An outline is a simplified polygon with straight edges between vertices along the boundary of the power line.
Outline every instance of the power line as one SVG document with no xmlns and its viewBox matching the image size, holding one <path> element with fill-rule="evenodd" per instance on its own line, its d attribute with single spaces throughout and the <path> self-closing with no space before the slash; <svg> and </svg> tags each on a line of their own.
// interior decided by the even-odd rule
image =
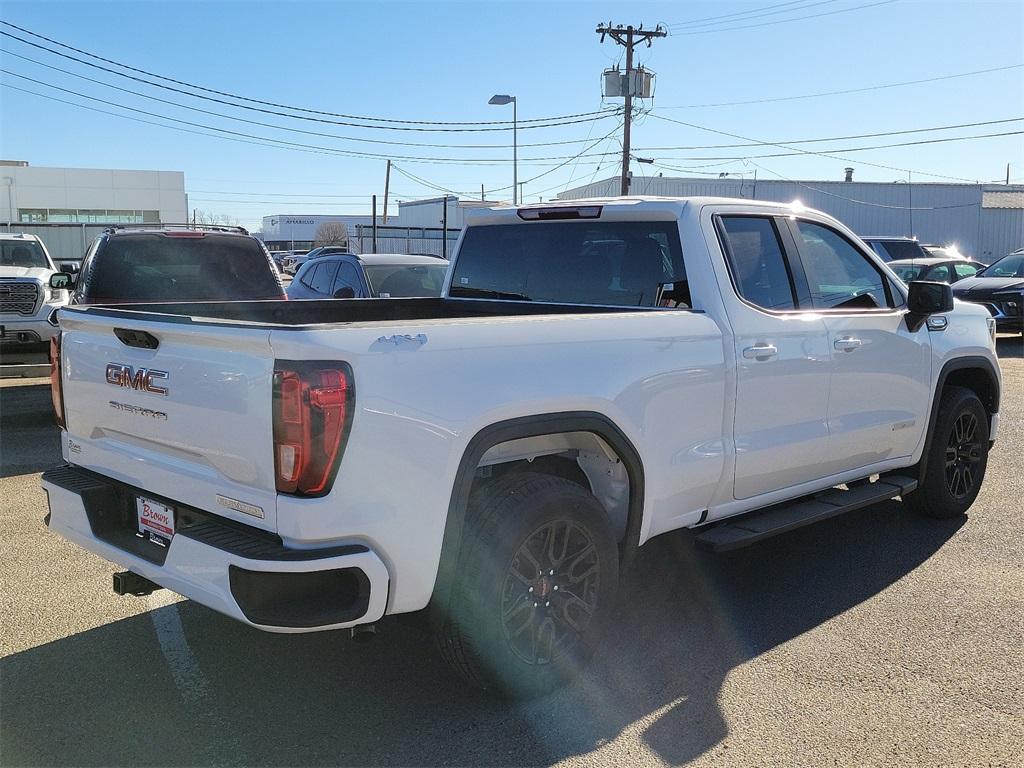
<svg viewBox="0 0 1024 768">
<path fill-rule="evenodd" d="M 439 121 L 417 121 L 359 116 L 291 106 L 255 99 L 197 85 L 164 76 L 117 62 L 57 41 L 0 19 L 0 24 L 13 28 L 66 49 L 128 70 L 204 92 L 252 103 L 309 114 L 345 118 L 349 120 L 365 120 L 401 124 L 397 125 L 371 125 L 297 115 L 240 104 L 191 92 L 124 73 L 69 55 L 2 30 L 0 34 L 25 44 L 75 62 L 131 80 L 189 96 L 238 108 L 297 119 L 371 129 L 428 132 L 478 132 L 510 130 L 510 121 L 453 122 Z M 519 129 L 554 127 L 581 122 L 596 115 L 610 116 L 601 111 L 543 118 L 537 118 L 518 121 Z M 408 125 L 451 126 L 503 126 L 499 127 L 403 127 Z"/>
<path fill-rule="evenodd" d="M 511 161 L 504 158 L 463 158 L 410 156 L 374 153 L 306 144 L 241 132 L 181 119 L 109 101 L 58 86 L 7 70 L 0 68 L 0 72 L 75 96 L 148 116 L 240 137 L 292 147 L 317 150 L 337 155 L 375 159 L 399 159 L 413 161 L 426 161 L 442 163 L 455 163 L 489 165 L 506 164 Z M 522 162 L 564 160 L 565 156 L 527 158 Z M 6 87 L 11 87 L 37 95 L 41 94 L 12 86 L 8 83 L 1 83 Z M 83 106 L 72 102 L 63 102 L 76 106 Z M 567 159 L 573 159 L 579 155 L 572 155 Z"/>
<path fill-rule="evenodd" d="M 687 36 L 709 34 L 758 28 L 803 20 L 823 17 L 890 4 L 898 0 L 877 0 L 876 2 L 808 15 L 738 26 L 725 26 L 709 29 L 679 32 L 672 36 Z"/>
<path fill-rule="evenodd" d="M 490 148 L 501 149 L 511 148 L 512 144 L 460 144 L 456 145 L 436 143 L 408 142 L 347 136 L 337 134 L 287 127 L 205 109 L 143 93 L 92 78 L 9 51 L 0 49 L 0 53 L 6 54 L 58 72 L 125 93 L 150 100 L 200 113 L 245 123 L 299 134 L 310 135 L 348 141 L 397 146 L 427 147 L 431 148 L 474 149 Z M 550 146 L 585 143 L 587 141 L 576 139 L 522 144 L 518 146 L 531 147 Z M 591 121 L 591 130 L 596 119 Z M 45 85 L 42 81 L 35 81 Z"/>
<path fill-rule="evenodd" d="M 814 143 L 895 136 L 1003 124 L 1024 121 L 1024 117 L 1010 118 L 916 129 L 911 129 L 811 139 L 788 140 L 772 143 L 774 146 Z M 743 148 L 748 147 L 762 146 L 770 142 L 758 141 L 736 144 L 702 145 L 667 147 L 649 147 L 639 148 L 638 151 L 671 151 L 705 149 Z M 680 122 L 671 118 L 655 115 L 650 115 L 655 118 L 671 122 Z M 681 123 L 688 126 L 691 124 Z"/>
<path fill-rule="evenodd" d="M 660 119 L 680 124 L 692 128 L 748 141 L 752 141 L 766 145 L 778 147 L 796 151 L 791 153 L 758 156 L 752 159 L 798 155 L 814 155 L 839 160 L 845 162 L 850 162 L 849 158 L 845 158 L 837 155 L 819 151 L 805 150 L 786 145 L 773 142 L 764 142 L 744 136 L 699 125 L 661 116 L 655 116 Z M 906 173 L 910 172 L 938 178 L 942 178 L 975 184 L 976 180 L 918 171 L 859 160 L 862 164 Z M 704 160 L 734 159 L 732 158 L 698 158 Z M 861 149 L 853 150 L 846 149 L 837 151 L 865 151 Z M 936 143 L 942 140 L 933 140 L 925 143 Z M 961 140 L 981 137 L 962 137 Z M 883 147 L 872 147 L 864 149 L 875 149 Z"/>
<path fill-rule="evenodd" d="M 922 79 L 855 88 L 789 96 L 764 98 L 738 101 L 656 107 L 656 111 L 671 109 L 688 109 L 721 107 L 780 102 L 808 99 L 839 95 L 845 95 L 936 82 L 1009 70 L 1023 68 L 1023 63 L 1009 65 Z"/>
<path fill-rule="evenodd" d="M 816 6 L 836 3 L 840 0 L 817 0 L 813 2 L 806 0 L 792 0 L 789 2 L 721 15 L 674 23 L 667 25 L 670 30 L 706 26 L 716 26 L 720 24 L 728 24 L 766 16 L 798 12 Z M 732 21 L 721 21 L 725 19 L 732 19 Z M 788 6 L 800 6 L 794 8 Z"/>
</svg>

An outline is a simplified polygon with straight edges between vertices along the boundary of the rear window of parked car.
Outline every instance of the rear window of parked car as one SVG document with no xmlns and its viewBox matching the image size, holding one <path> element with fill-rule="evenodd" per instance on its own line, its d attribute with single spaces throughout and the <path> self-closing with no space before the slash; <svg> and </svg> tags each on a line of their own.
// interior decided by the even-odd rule
<svg viewBox="0 0 1024 768">
<path fill-rule="evenodd" d="M 277 298 L 282 296 L 280 284 L 267 256 L 257 241 L 246 237 L 214 234 L 171 236 L 158 233 L 113 236 L 94 255 L 81 282 L 83 296 L 88 302 L 111 301 L 235 300 Z"/>
<path fill-rule="evenodd" d="M 373 295 L 384 298 L 422 297 L 436 297 L 440 296 L 447 269 L 447 263 L 440 263 L 436 265 L 366 265 L 364 270 Z"/>
</svg>

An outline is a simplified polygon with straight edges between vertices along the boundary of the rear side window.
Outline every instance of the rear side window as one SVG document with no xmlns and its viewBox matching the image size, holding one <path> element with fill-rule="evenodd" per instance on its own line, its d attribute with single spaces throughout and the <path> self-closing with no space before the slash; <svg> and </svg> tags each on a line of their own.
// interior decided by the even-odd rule
<svg viewBox="0 0 1024 768">
<path fill-rule="evenodd" d="M 921 271 L 921 267 L 914 265 L 904 265 L 892 266 L 890 263 L 890 266 L 897 275 L 904 283 L 908 283 L 917 279 Z"/>
<path fill-rule="evenodd" d="M 692 306 L 675 221 L 641 222 L 556 221 L 477 226 L 467 229 L 455 263 L 450 292 L 452 296 L 527 300 L 547 302 L 617 306 Z"/>
<path fill-rule="evenodd" d="M 948 265 L 942 264 L 934 267 L 928 272 L 926 278 L 928 281 L 943 282 L 950 282 L 950 269 Z"/>
<path fill-rule="evenodd" d="M 811 222 L 798 220 L 795 225 L 802 265 L 810 288 L 813 306 L 822 309 L 859 309 L 882 308 L 890 306 L 884 277 L 865 255 L 840 234 L 824 226 Z"/>
<path fill-rule="evenodd" d="M 317 264 L 310 282 L 310 287 L 317 292 L 329 296 L 332 292 L 332 286 L 338 267 L 338 261 L 325 261 Z"/>
<path fill-rule="evenodd" d="M 350 261 L 344 261 L 340 263 L 336 281 L 335 281 L 332 294 L 342 288 L 349 287 L 353 289 L 355 296 L 361 297 L 361 282 L 358 270 Z"/>
<path fill-rule="evenodd" d="M 84 299 L 90 302 L 113 301 L 204 301 L 279 298 L 282 293 L 277 277 L 264 250 L 254 238 L 213 234 L 177 236 L 155 233 L 142 233 L 113 236 L 94 253 L 87 273 L 82 280 Z"/>
<path fill-rule="evenodd" d="M 791 310 L 796 308 L 792 281 L 783 253 L 778 233 L 772 218 L 754 217 L 723 216 L 720 220 L 726 246 L 727 261 L 737 291 L 747 301 L 759 307 L 770 310 Z"/>
</svg>

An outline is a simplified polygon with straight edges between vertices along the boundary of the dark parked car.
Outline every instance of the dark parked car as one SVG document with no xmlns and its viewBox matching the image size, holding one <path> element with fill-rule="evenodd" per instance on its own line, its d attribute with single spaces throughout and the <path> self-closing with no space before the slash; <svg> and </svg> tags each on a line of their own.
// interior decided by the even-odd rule
<svg viewBox="0 0 1024 768">
<path fill-rule="evenodd" d="M 76 283 L 69 273 L 58 273 L 51 277 L 51 286 L 56 281 L 65 286 L 74 283 L 70 303 L 83 304 L 164 301 L 213 301 L 282 299 L 286 297 L 277 272 L 264 245 L 242 228 L 221 227 L 175 228 L 165 226 L 149 228 L 132 226 L 108 228 L 92 244 L 86 254 Z"/>
<path fill-rule="evenodd" d="M 908 237 L 876 236 L 870 236 L 860 238 L 867 244 L 886 262 L 897 260 L 915 260 L 928 258 L 929 254 L 916 239 Z"/>
<path fill-rule="evenodd" d="M 995 262 L 974 277 L 959 281 L 953 288 L 956 298 L 983 304 L 996 320 L 998 330 L 1002 332 L 1018 332 L 1024 333 L 1024 255 L 1024 250 L 1013 252 Z"/>
<path fill-rule="evenodd" d="M 325 256 L 309 260 L 300 268 L 288 289 L 289 299 L 429 297 L 439 297 L 449 263 L 432 257 L 395 254 L 342 254 Z"/>
<path fill-rule="evenodd" d="M 933 258 L 909 260 L 896 260 L 889 262 L 889 267 L 894 270 L 903 282 L 908 284 L 912 281 L 926 281 L 954 283 L 966 278 L 972 277 L 987 266 L 983 263 L 964 259 Z"/>
</svg>

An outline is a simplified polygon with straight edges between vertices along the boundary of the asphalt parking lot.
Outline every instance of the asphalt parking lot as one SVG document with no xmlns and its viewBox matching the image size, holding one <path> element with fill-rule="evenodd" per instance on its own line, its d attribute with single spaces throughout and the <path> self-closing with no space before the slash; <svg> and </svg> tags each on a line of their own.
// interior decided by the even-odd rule
<svg viewBox="0 0 1024 768">
<path fill-rule="evenodd" d="M 618 621 L 595 663 L 575 686 L 545 699 L 519 704 L 496 700 L 461 686 L 419 629 L 396 621 L 384 624 L 372 644 L 356 646 L 345 633 L 280 636 L 263 634 L 161 590 L 148 598 L 117 597 L 110 589 L 112 566 L 49 533 L 41 521 L 47 509 L 38 474 L 60 461 L 57 430 L 51 424 L 48 384 L 38 379 L 0 381 L 0 569 L 2 580 L 0 751 L 4 765 L 593 765 L 1024 765 L 1024 351 L 1019 338 L 1004 337 L 998 345 L 1005 377 L 1001 431 L 982 494 L 966 519 L 940 522 L 915 518 L 894 501 L 792 533 L 726 556 L 697 554 L 687 533 L 670 534 L 652 541 L 624 580 Z"/>
</svg>

